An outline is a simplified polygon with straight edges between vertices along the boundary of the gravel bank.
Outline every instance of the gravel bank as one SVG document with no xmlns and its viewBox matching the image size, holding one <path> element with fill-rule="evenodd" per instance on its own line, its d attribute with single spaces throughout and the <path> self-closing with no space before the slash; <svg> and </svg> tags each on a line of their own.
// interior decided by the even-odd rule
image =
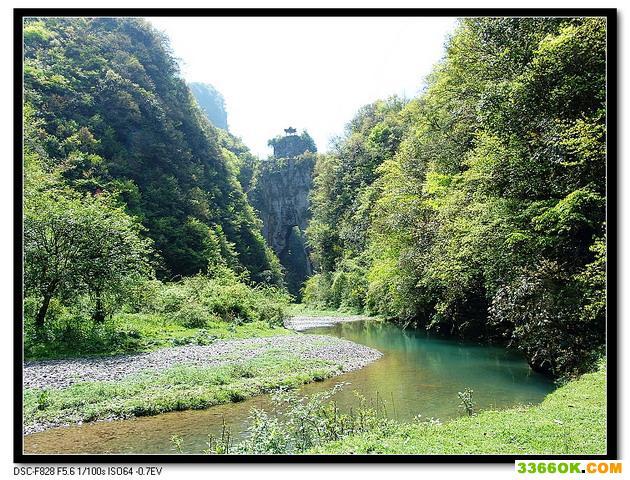
<svg viewBox="0 0 630 480">
<path fill-rule="evenodd" d="M 368 317 L 360 315 L 351 315 L 349 316 L 341 316 L 337 317 L 331 316 L 295 316 L 285 320 L 284 327 L 298 331 L 303 331 L 310 328 L 331 326 L 340 323 L 367 320 L 370 318 Z"/>
<path fill-rule="evenodd" d="M 379 358 L 382 354 L 377 350 L 342 339 L 320 335 L 299 334 L 237 340 L 218 341 L 209 346 L 199 346 L 193 345 L 171 348 L 165 348 L 148 353 L 108 357 L 24 362 L 24 388 L 65 388 L 75 383 L 87 381 L 115 381 L 142 371 L 163 370 L 178 364 L 190 364 L 203 367 L 239 362 L 252 359 L 271 350 L 285 352 L 306 359 L 320 359 L 339 364 L 344 372 L 358 369 Z"/>
</svg>

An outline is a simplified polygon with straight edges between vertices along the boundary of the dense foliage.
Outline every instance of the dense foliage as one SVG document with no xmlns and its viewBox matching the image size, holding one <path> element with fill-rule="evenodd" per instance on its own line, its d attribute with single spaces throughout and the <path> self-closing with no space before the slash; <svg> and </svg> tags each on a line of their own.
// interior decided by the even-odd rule
<svg viewBox="0 0 630 480">
<path fill-rule="evenodd" d="M 157 272 L 165 278 L 202 272 L 219 260 L 238 270 L 247 270 L 255 281 L 280 281 L 279 265 L 260 233 L 260 226 L 237 179 L 239 165 L 233 160 L 239 150 L 230 149 L 222 133 L 207 122 L 179 73 L 165 38 L 142 20 L 130 18 L 52 18 L 27 20 L 24 30 L 24 66 L 25 100 L 41 123 L 37 134 L 44 152 L 74 189 L 87 193 L 118 192 L 129 213 L 139 218 L 163 261 Z"/>
<path fill-rule="evenodd" d="M 331 154 L 317 159 L 312 221 L 307 233 L 320 271 L 305 284 L 305 297 L 308 302 L 332 307 L 349 307 L 412 322 L 438 332 L 490 339 L 504 339 L 526 353 L 532 367 L 559 375 L 580 371 L 590 365 L 605 341 L 606 188 L 605 181 L 606 155 L 606 29 L 604 19 L 506 19 L 464 19 L 449 42 L 445 57 L 430 76 L 427 89 L 417 98 L 405 103 L 397 99 L 377 102 L 361 110 Z"/>
<path fill-rule="evenodd" d="M 340 307 L 361 310 L 365 304 L 368 232 L 370 224 L 370 212 L 376 197 L 373 183 L 377 177 L 376 168 L 387 158 L 391 158 L 400 142 L 403 131 L 399 114 L 404 104 L 400 99 L 394 97 L 386 101 L 378 101 L 361 109 L 353 121 L 348 126 L 344 137 L 336 140 L 332 153 L 319 156 L 314 171 L 314 189 L 311 195 L 313 217 L 307 230 L 307 239 L 312 251 L 313 260 L 322 272 L 310 278 L 304 286 L 304 297 L 307 302 L 322 307 Z"/>
<path fill-rule="evenodd" d="M 56 294 L 52 296 L 44 324 L 38 324 L 37 313 L 41 303 L 40 297 L 30 294 L 25 301 L 25 335 L 24 350 L 26 358 L 50 358 L 94 354 L 115 354 L 151 350 L 155 348 L 191 344 L 208 344 L 220 338 L 235 338 L 287 333 L 282 327 L 290 297 L 283 288 L 261 284 L 253 287 L 227 267 L 220 267 L 211 273 L 189 277 L 176 282 L 164 282 L 148 278 L 137 278 L 123 283 L 115 296 L 111 295 L 104 297 L 101 309 L 95 309 L 95 298 L 77 289 L 67 291 L 67 295 Z M 103 313 L 104 318 L 95 322 L 92 315 L 94 311 Z"/>
<path fill-rule="evenodd" d="M 164 38 L 139 19 L 45 19 L 29 19 L 25 25 L 24 95 L 24 221 L 25 353 L 30 357 L 130 351 L 142 348 L 142 335 L 129 330 L 121 316 L 126 314 L 159 317 L 166 332 L 174 323 L 183 329 L 207 329 L 222 324 L 234 329 L 243 324 L 280 325 L 288 299 L 282 287 L 281 265 L 262 237 L 259 223 L 240 183 L 248 184 L 255 159 L 240 140 L 208 123 L 179 74 Z"/>
<path fill-rule="evenodd" d="M 261 285 L 251 287 L 235 274 L 232 270 L 222 267 L 208 275 L 199 275 L 186 278 L 180 281 L 165 284 L 157 280 L 149 281 L 137 286 L 134 291 L 133 300 L 129 302 L 128 307 L 131 311 L 162 314 L 172 318 L 184 327 L 203 328 L 214 322 L 226 322 L 232 325 L 255 322 L 263 322 L 271 326 L 282 326 L 284 315 L 284 308 L 289 304 L 289 298 L 285 291 L 277 287 Z"/>
</svg>

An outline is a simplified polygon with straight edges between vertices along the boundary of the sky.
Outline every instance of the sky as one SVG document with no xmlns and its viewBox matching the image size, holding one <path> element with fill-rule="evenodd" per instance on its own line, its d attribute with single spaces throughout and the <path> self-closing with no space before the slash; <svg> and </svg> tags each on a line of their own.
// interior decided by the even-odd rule
<svg viewBox="0 0 630 480">
<path fill-rule="evenodd" d="M 218 18 L 189 17 L 181 18 L 155 17 L 147 19 L 169 37 L 174 56 L 179 60 L 182 75 L 186 81 L 212 84 L 225 97 L 229 131 L 240 137 L 255 154 L 265 158 L 272 152 L 266 142 L 291 125 L 300 131 L 306 129 L 314 139 L 320 152 L 325 152 L 329 147 L 331 139 L 342 134 L 345 126 L 363 105 L 395 95 L 412 98 L 423 88 L 425 78 L 443 55 L 445 42 L 456 25 L 455 18 L 364 17 L 346 18 L 305 17 L 297 18 L 234 17 Z"/>
</svg>

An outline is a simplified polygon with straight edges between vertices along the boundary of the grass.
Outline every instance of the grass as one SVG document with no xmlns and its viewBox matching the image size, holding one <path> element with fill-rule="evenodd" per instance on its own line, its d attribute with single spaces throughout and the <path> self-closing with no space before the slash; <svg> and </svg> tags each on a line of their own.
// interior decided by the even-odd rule
<svg viewBox="0 0 630 480">
<path fill-rule="evenodd" d="M 83 382 L 64 389 L 27 389 L 24 393 L 24 425 L 51 422 L 57 424 L 85 422 L 111 418 L 123 418 L 152 415 L 173 411 L 191 409 L 203 409 L 215 405 L 238 401 L 282 387 L 296 387 L 312 381 L 319 381 L 339 373 L 339 366 L 320 360 L 303 360 L 284 351 L 273 351 L 245 362 L 213 367 L 197 367 L 189 365 L 179 365 L 164 371 L 138 374 L 120 381 L 104 382 Z"/>
<path fill-rule="evenodd" d="M 55 323 L 49 326 L 49 331 L 45 340 L 37 339 L 34 334 L 25 335 L 25 360 L 61 359 L 78 357 L 101 356 L 146 352 L 159 348 L 193 344 L 207 345 L 218 339 L 236 339 L 293 334 L 290 330 L 261 321 L 255 321 L 243 323 L 223 321 L 219 319 L 207 322 L 203 328 L 188 327 L 177 321 L 172 314 L 156 313 L 118 313 L 101 325 L 88 321 L 83 322 L 72 319 Z M 301 304 L 291 304 L 287 310 L 287 316 L 330 316 L 337 317 L 346 316 L 354 313 L 334 310 L 320 310 Z"/>
<path fill-rule="evenodd" d="M 540 405 L 518 407 L 501 411 L 484 411 L 473 417 L 464 417 L 441 424 L 426 422 L 398 425 L 384 432 L 374 431 L 349 437 L 317 448 L 313 453 L 339 454 L 559 454 L 601 454 L 606 452 L 606 381 L 605 366 L 598 371 L 585 375 L 568 383 L 547 396 Z"/>
<path fill-rule="evenodd" d="M 194 344 L 207 345 L 218 339 L 236 339 L 291 334 L 291 331 L 279 326 L 271 326 L 266 322 L 258 321 L 240 324 L 221 321 L 208 322 L 204 328 L 192 328 L 183 326 L 165 314 L 138 314 L 120 313 L 101 325 L 88 324 L 84 325 L 72 324 L 70 329 L 57 328 L 54 334 L 54 340 L 35 343 L 25 342 L 25 356 L 27 360 L 70 358 L 77 357 L 112 355 L 150 351 L 158 348 Z"/>
<path fill-rule="evenodd" d="M 129 314 L 122 314 L 117 316 L 117 323 L 122 331 L 135 332 L 144 342 L 143 348 L 152 349 L 160 347 L 203 342 L 205 337 L 208 342 L 218 339 L 237 339 L 291 334 L 291 331 L 279 326 L 271 326 L 267 323 L 259 321 L 239 324 L 222 321 L 208 322 L 204 328 L 195 328 L 185 327 L 171 320 L 167 315 Z"/>
</svg>

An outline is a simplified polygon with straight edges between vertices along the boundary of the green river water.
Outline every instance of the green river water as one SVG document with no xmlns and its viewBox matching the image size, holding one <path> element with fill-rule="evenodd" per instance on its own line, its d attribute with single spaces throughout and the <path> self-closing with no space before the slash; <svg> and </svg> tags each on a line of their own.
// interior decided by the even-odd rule
<svg viewBox="0 0 630 480">
<path fill-rule="evenodd" d="M 364 368 L 328 380 L 307 385 L 301 389 L 302 393 L 309 394 L 328 389 L 341 382 L 350 382 L 334 397 L 341 410 L 358 405 L 356 390 L 370 401 L 379 403 L 388 415 L 401 421 L 408 421 L 419 415 L 445 420 L 461 415 L 457 393 L 467 387 L 474 390 L 474 399 L 478 409 L 504 408 L 518 404 L 539 403 L 554 387 L 553 381 L 532 371 L 522 357 L 501 347 L 487 346 L 429 337 L 421 331 L 405 330 L 391 324 L 373 321 L 359 321 L 312 329 L 307 332 L 336 336 L 375 348 L 384 354 L 382 358 Z M 225 421 L 235 439 L 243 437 L 251 408 L 255 407 L 270 410 L 271 404 L 269 396 L 264 395 L 241 402 L 213 407 L 207 410 L 175 412 L 149 417 L 52 429 L 25 437 L 25 453 L 175 453 L 170 438 L 175 435 L 182 436 L 184 452 L 198 453 L 205 449 L 209 434 L 219 435 Z"/>
</svg>

